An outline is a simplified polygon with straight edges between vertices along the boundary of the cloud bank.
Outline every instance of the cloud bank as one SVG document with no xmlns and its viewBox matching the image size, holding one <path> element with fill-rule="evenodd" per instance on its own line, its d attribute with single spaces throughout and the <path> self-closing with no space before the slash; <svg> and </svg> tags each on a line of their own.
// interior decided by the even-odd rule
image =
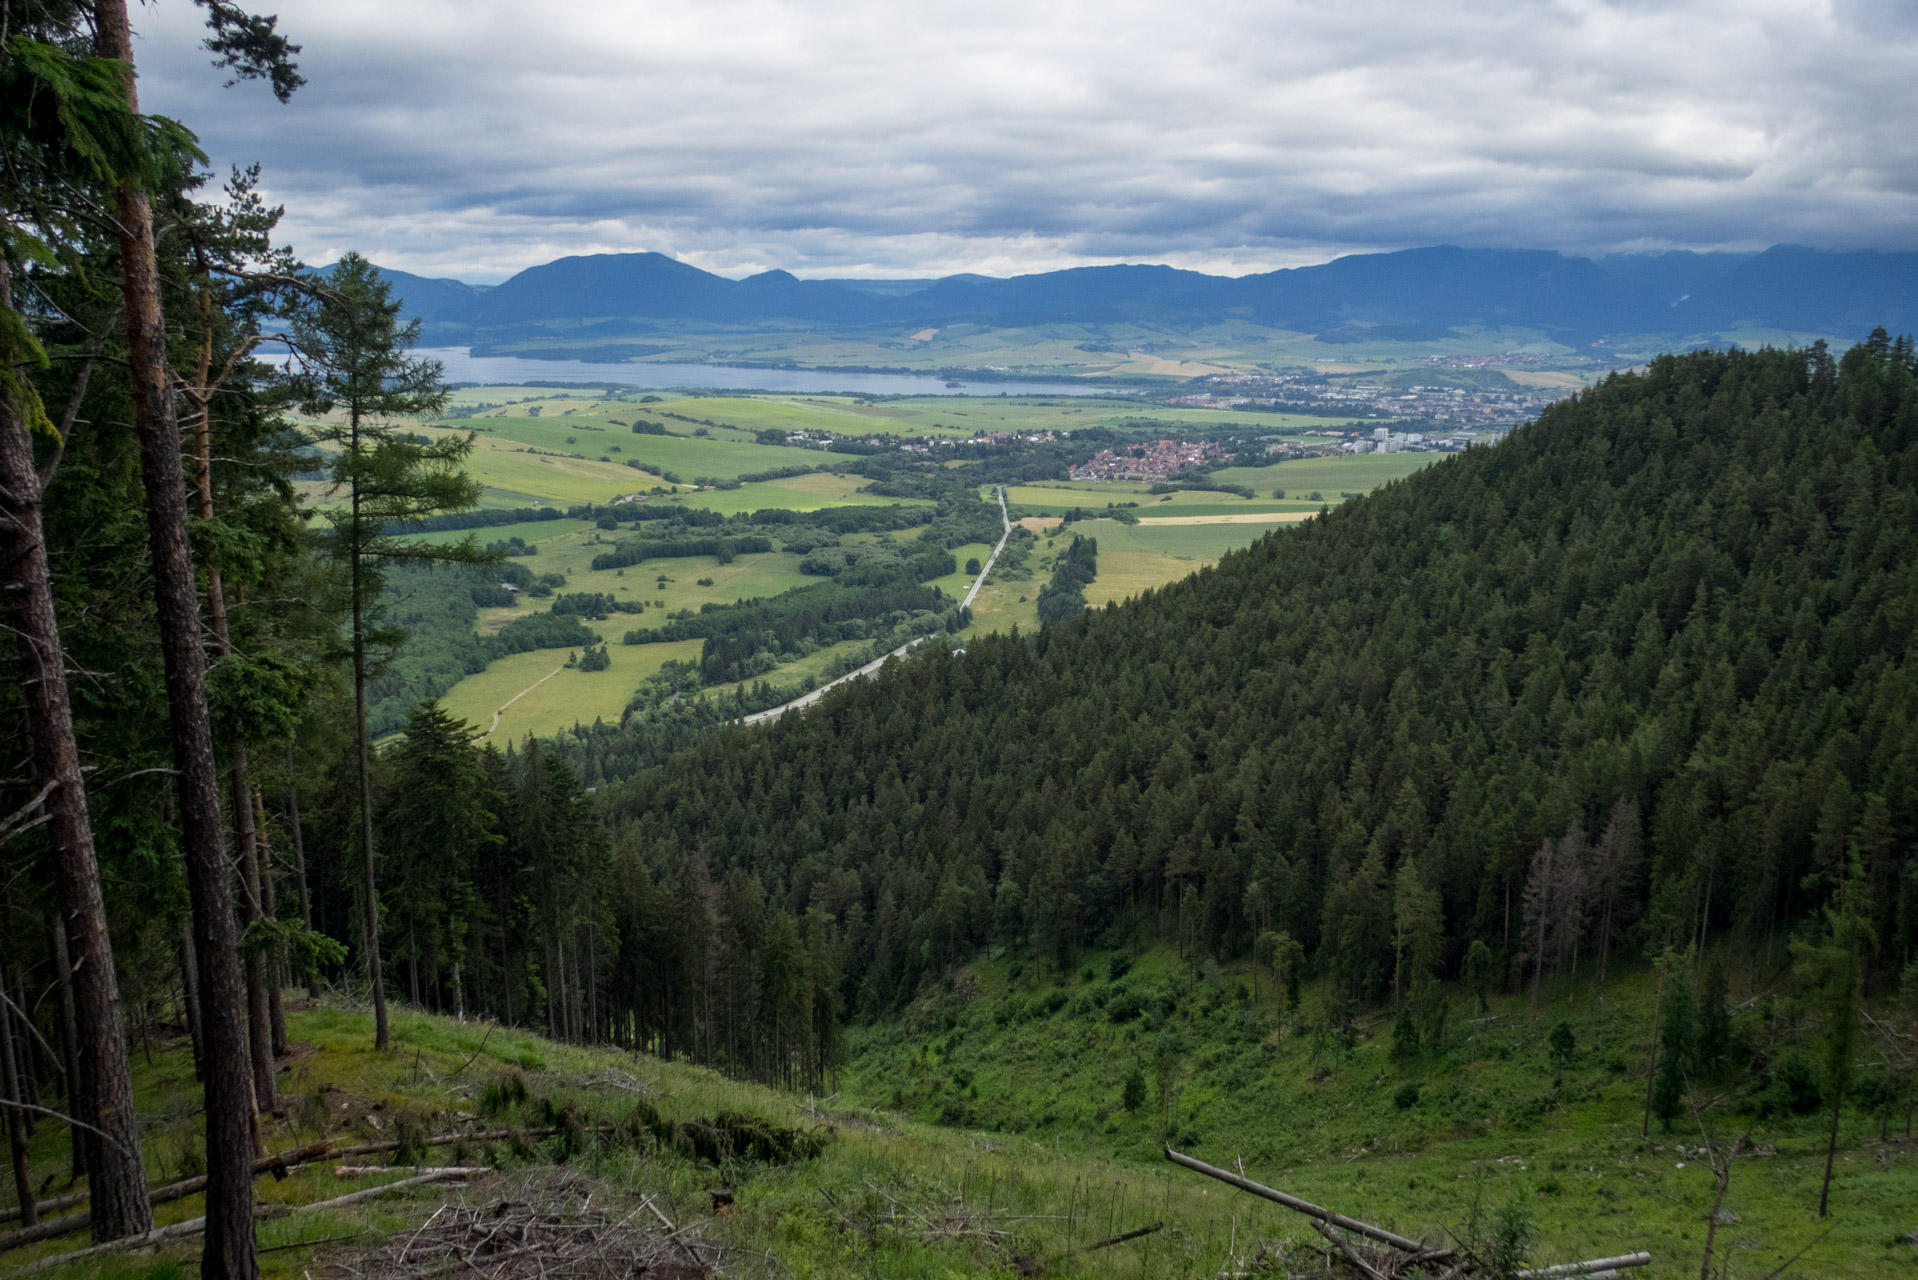
<svg viewBox="0 0 1918 1280">
<path fill-rule="evenodd" d="M 732 276 L 779 266 L 802 276 L 1000 274 L 1102 262 L 1150 261 L 1230 274 L 1323 260 L 1344 252 L 1438 243 L 1599 253 L 1673 247 L 1750 249 L 1784 241 L 1833 248 L 1918 249 L 1918 133 L 1908 121 L 1918 70 L 1918 24 L 1904 0 L 1509 0 L 1290 2 L 1132 0 L 883 4 L 867 0 L 599 0 L 539 8 L 493 0 L 288 0 L 278 8 L 310 83 L 284 108 L 256 84 L 226 90 L 199 47 L 198 11 L 182 0 L 140 10 L 143 102 L 194 127 L 217 164 L 261 162 L 296 249 L 315 262 L 351 247 L 405 271 L 490 282 L 560 254 L 653 249 Z"/>
</svg>

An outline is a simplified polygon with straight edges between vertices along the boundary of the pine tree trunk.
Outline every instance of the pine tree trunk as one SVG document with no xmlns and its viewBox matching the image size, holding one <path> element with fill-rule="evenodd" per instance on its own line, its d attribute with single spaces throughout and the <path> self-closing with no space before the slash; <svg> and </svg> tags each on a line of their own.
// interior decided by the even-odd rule
<svg viewBox="0 0 1918 1280">
<path fill-rule="evenodd" d="M 263 918 L 259 838 L 248 780 L 248 755 L 244 739 L 237 733 L 230 749 L 228 780 L 230 816 L 241 884 L 241 915 L 248 928 Z M 274 1060 L 268 985 L 270 958 L 261 946 L 243 944 L 248 1016 L 248 1032 L 256 1112 L 275 1111 L 277 1066 Z M 210 522 L 214 516 L 211 480 L 210 395 L 207 385 L 212 351 L 211 296 L 203 286 L 196 291 L 201 317 L 201 353 L 194 385 L 187 393 L 194 404 L 194 475 L 199 519 Z M 233 653 L 222 578 L 217 562 L 206 566 L 209 619 L 217 653 L 222 660 Z"/>
<path fill-rule="evenodd" d="M 16 1106 L 8 1106 L 6 1118 L 17 1201 L 23 1228 L 37 1224 L 38 1216 L 29 1163 L 27 1121 L 29 1113 Z M 12 1025 L 14 1018 L 11 1009 L 0 1007 L 0 1085 L 4 1086 L 7 1103 L 17 1103 L 25 1100 L 17 1067 Z"/>
<path fill-rule="evenodd" d="M 1843 1090 L 1841 1085 L 1834 1092 L 1832 1116 L 1829 1134 L 1827 1157 L 1824 1172 L 1818 1214 L 1821 1219 L 1828 1216 L 1829 1193 L 1834 1171 L 1835 1151 L 1839 1132 Z"/>
<path fill-rule="evenodd" d="M 222 845 L 217 774 L 206 697 L 206 667 L 187 517 L 180 435 L 171 397 L 151 210 L 147 195 L 129 180 L 118 187 L 115 208 L 128 336 L 131 390 L 140 453 L 182 829 L 182 850 L 192 906 L 194 941 L 202 995 L 207 1166 L 206 1219 L 201 1271 L 205 1280 L 253 1280 L 257 1274 L 252 1195 L 252 1084 L 245 1040 L 243 996 L 230 876 Z M 95 0 L 96 51 L 133 67 L 134 52 L 125 0 Z M 107 971 L 111 966 L 69 921 L 80 973 Z M 150 1223 L 143 1180 L 128 1190 Z M 95 1173 L 95 1233 L 100 1236 L 100 1179 Z M 138 108 L 131 71 L 125 85 L 129 107 Z M 82 999 L 82 1019 L 94 1017 Z"/>
<path fill-rule="evenodd" d="M 363 861 L 363 953 L 375 1011 L 375 1050 L 385 1052 L 389 1047 L 389 1029 L 380 950 L 379 919 L 372 811 L 372 794 L 366 699 L 366 674 L 361 559 L 356 549 L 351 566 L 351 593 L 354 677 L 357 735 L 357 763 Z M 353 529 L 359 530 L 359 494 L 356 486 L 352 500 Z M 358 450 L 357 421 L 352 448 Z"/>
<path fill-rule="evenodd" d="M 1662 954 L 1658 962 L 1659 977 L 1652 1030 L 1652 1040 L 1641 1134 L 1643 1138 L 1649 1138 L 1649 1124 L 1651 1113 L 1653 1092 L 1655 1085 L 1659 1051 L 1659 1039 L 1662 1028 L 1662 1005 L 1665 981 L 1666 959 Z"/>
<path fill-rule="evenodd" d="M 247 1031 L 256 1111 L 263 1114 L 277 1109 L 277 1065 L 274 1059 L 267 985 L 269 957 L 263 946 L 243 944 L 247 1015 Z M 229 771 L 229 802 L 242 882 L 242 917 L 249 926 L 263 918 L 259 849 L 246 770 L 247 752 L 238 742 L 232 747 L 232 762 Z"/>
<path fill-rule="evenodd" d="M 71 978 L 71 968 L 64 924 L 56 913 L 49 930 L 55 981 L 58 995 L 65 1079 L 67 1083 L 66 1104 L 70 1113 L 78 1115 L 79 1110 L 78 1086 L 79 1072 L 77 1057 L 80 1041 Z M 77 1126 L 69 1126 L 72 1146 L 72 1180 L 76 1181 L 86 1173 L 90 1133 Z"/>
<path fill-rule="evenodd" d="M 20 686 L 35 775 L 47 789 L 44 801 L 56 863 L 58 901 L 75 967 L 71 985 L 85 1039 L 78 1049 L 79 1071 L 73 1086 L 78 1114 L 114 1138 L 92 1165 L 94 1239 L 102 1242 L 151 1228 L 151 1212 L 147 1204 L 119 996 L 82 771 L 75 738 L 42 524 L 42 494 L 25 425 L 17 406 L 0 399 L 0 564 L 4 564 L 7 623 L 16 634 L 21 657 Z M 12 308 L 10 272 L 0 259 L 0 307 Z"/>
<path fill-rule="evenodd" d="M 287 965 L 283 951 L 277 944 L 267 952 L 267 989 L 272 1053 L 276 1059 L 290 1052 L 283 1000 L 283 990 Z M 259 840 L 260 856 L 262 913 L 267 920 L 277 920 L 277 896 L 272 851 L 264 836 L 267 826 L 263 794 L 256 788 L 253 793 L 256 832 Z"/>
<path fill-rule="evenodd" d="M 303 847 L 303 828 L 295 770 L 295 751 L 290 741 L 287 747 L 287 782 L 288 830 L 293 856 L 301 923 L 303 928 L 309 931 L 313 929 L 310 894 Z M 309 975 L 308 989 L 309 999 L 318 999 L 319 976 L 316 972 Z"/>
<path fill-rule="evenodd" d="M 199 994 L 198 973 L 191 924 L 183 921 L 179 944 L 179 957 L 182 981 L 182 995 L 197 1079 L 203 1080 L 205 1073 L 204 1025 Z"/>
</svg>

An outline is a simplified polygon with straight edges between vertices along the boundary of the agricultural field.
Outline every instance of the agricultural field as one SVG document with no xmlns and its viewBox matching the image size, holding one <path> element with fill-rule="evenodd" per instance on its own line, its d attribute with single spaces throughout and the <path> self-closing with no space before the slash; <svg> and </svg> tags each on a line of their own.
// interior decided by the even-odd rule
<svg viewBox="0 0 1918 1280">
<path fill-rule="evenodd" d="M 566 666 L 569 650 L 537 650 L 497 659 L 483 672 L 463 680 L 439 700 L 449 713 L 481 729 L 484 739 L 499 747 L 530 735 L 542 737 L 601 718 L 616 721 L 638 685 L 670 660 L 697 661 L 701 641 L 691 640 L 640 646 L 623 646 L 613 628 L 628 625 L 624 614 L 607 623 L 584 623 L 608 641 L 609 668 L 589 672 Z"/>
<path fill-rule="evenodd" d="M 1087 324 L 1057 323 L 1006 328 L 962 323 L 933 328 L 848 332 L 709 330 L 695 323 L 665 324 L 642 340 L 663 349 L 639 358 L 638 363 L 736 361 L 745 364 L 789 364 L 809 368 L 884 369 L 930 373 L 992 368 L 1004 376 L 1109 380 L 1122 384 L 1169 382 L 1205 374 L 1307 368 L 1336 372 L 1427 368 L 1434 358 L 1524 352 L 1579 378 L 1592 377 L 1590 354 L 1564 345 L 1543 332 L 1518 328 L 1488 328 L 1458 332 L 1428 341 L 1365 340 L 1324 343 L 1313 334 L 1232 320 L 1188 330 L 1129 323 Z M 543 349 L 576 354 L 590 347 L 632 344 L 631 335 L 593 339 L 566 337 L 498 344 L 498 354 L 532 355 Z M 750 375 L 721 365 L 711 372 L 715 383 Z"/>
<path fill-rule="evenodd" d="M 713 555 L 664 559 L 620 569 L 591 569 L 592 558 L 614 548 L 618 536 L 583 520 L 562 519 L 417 535 L 418 540 L 445 543 L 473 535 L 481 545 L 518 536 L 538 553 L 509 560 L 534 575 L 561 574 L 566 582 L 558 591 L 600 593 L 646 606 L 641 614 L 615 613 L 605 619 L 580 621 L 606 644 L 610 666 L 598 672 L 565 666 L 570 649 L 538 650 L 495 659 L 484 672 L 466 677 L 439 699 L 448 710 L 478 726 L 496 746 L 531 733 L 540 737 L 596 719 L 617 720 L 640 684 L 670 660 L 697 661 L 702 647 L 698 639 L 629 646 L 621 643 L 626 630 L 660 625 L 668 614 L 774 595 L 825 580 L 799 572 L 799 554 L 779 551 L 742 555 L 724 565 Z M 755 678 L 779 685 L 795 684 L 808 676 L 822 679 L 829 665 L 860 647 L 853 641 L 823 648 Z M 479 609 L 478 624 L 481 634 L 497 633 L 513 619 L 551 609 L 552 597 L 530 597 L 516 606 Z M 933 582 L 956 602 L 972 581 L 962 570 L 968 557 L 989 555 L 991 546 L 978 544 L 953 550 L 960 571 Z M 713 495 L 747 498 L 746 508 L 777 505 L 763 496 L 776 482 Z M 878 535 L 849 533 L 840 540 L 847 547 L 870 545 Z"/>
<path fill-rule="evenodd" d="M 1303 499 L 1274 500 L 1264 496 L 1250 500 L 1231 493 L 1205 490 L 1183 490 L 1170 494 L 1150 494 L 1146 485 L 1080 483 L 1007 486 L 1007 502 L 1027 515 L 1061 516 L 1075 507 L 1087 511 L 1103 510 L 1109 504 L 1134 502 L 1134 513 L 1143 518 L 1154 515 L 1175 515 L 1269 513 L 1318 510 L 1320 504 Z"/>
<path fill-rule="evenodd" d="M 1213 475 L 1220 482 L 1247 486 L 1264 495 L 1283 488 L 1289 499 L 1317 490 L 1327 503 L 1336 503 L 1344 493 L 1365 493 L 1435 463 L 1449 455 L 1438 453 L 1408 453 L 1374 454 L 1332 458 L 1305 458 L 1257 468 L 1226 468 Z"/>
<path fill-rule="evenodd" d="M 859 491 L 869 482 L 860 476 L 821 472 L 808 475 L 751 483 L 736 489 L 704 489 L 694 492 L 681 485 L 681 493 L 654 499 L 693 508 L 707 509 L 729 515 L 769 508 L 783 508 L 798 511 L 812 511 L 827 507 L 866 505 L 920 505 L 922 500 L 869 494 Z M 835 455 L 822 455 L 821 462 Z"/>
<path fill-rule="evenodd" d="M 798 509 L 919 502 L 859 492 L 869 482 L 858 474 L 824 471 L 718 489 L 693 483 L 797 466 L 828 466 L 853 459 L 817 449 L 759 444 L 756 432 L 778 429 L 848 437 L 967 438 L 985 432 L 1033 432 L 1169 424 L 1291 432 L 1328 426 L 1327 419 L 1163 407 L 1124 397 L 922 397 L 891 400 L 815 395 L 697 395 L 532 387 L 468 387 L 453 393 L 452 414 L 420 428 L 430 436 L 473 433 L 469 471 L 485 487 L 484 507 L 599 505 L 625 495 L 733 515 L 764 508 Z M 637 686 L 686 644 L 636 649 L 619 643 L 626 629 L 655 625 L 666 613 L 767 596 L 822 580 L 798 573 L 799 556 L 781 552 L 741 556 L 726 566 L 710 555 L 596 572 L 590 561 L 629 533 L 604 532 L 587 520 L 563 518 L 472 530 L 480 545 L 520 538 L 538 552 L 512 561 L 534 575 L 563 574 L 566 592 L 597 592 L 646 605 L 646 613 L 584 624 L 609 643 L 610 668 L 596 673 L 565 667 L 566 649 L 512 655 L 454 686 L 442 701 L 501 741 L 620 715 Z M 1087 592 L 1093 605 L 1129 597 L 1191 573 L 1225 552 L 1319 509 L 1301 493 L 1281 501 L 1197 490 L 1152 496 L 1140 485 L 1064 481 L 1011 487 L 1008 497 L 1020 514 L 1056 517 L 1074 506 L 1101 507 L 1108 501 L 1138 502 L 1139 526 L 1100 521 L 1081 527 L 1101 539 L 1100 575 Z M 970 634 L 1036 626 L 1036 599 L 1059 548 L 1041 541 L 1028 566 L 1032 577 L 993 581 L 975 601 Z M 1361 491 L 1406 469 L 1400 458 L 1325 460 L 1326 470 L 1287 481 Z M 779 685 L 818 675 L 859 646 L 846 641 L 760 676 Z M 957 570 L 932 584 L 953 600 L 963 598 L 973 579 L 962 566 L 990 554 L 990 544 L 953 548 Z M 481 610 L 481 632 L 495 632 L 516 616 L 550 608 L 550 598 L 528 598 L 518 607 Z M 1302 463 L 1224 476 L 1241 483 Z M 469 536 L 466 530 L 417 535 L 444 544 Z M 672 434 L 634 433 L 634 422 L 648 422 Z M 331 501 L 321 485 L 308 485 L 316 502 Z M 873 535 L 850 535 L 845 544 L 856 547 Z"/>
<path fill-rule="evenodd" d="M 1097 575 L 1085 593 L 1090 608 L 1126 599 L 1185 577 L 1216 561 L 1227 552 L 1247 546 L 1272 532 L 1296 527 L 1297 520 L 1250 523 L 1211 523 L 1156 526 L 1151 520 L 1128 526 L 1105 518 L 1059 527 L 1056 542 L 1062 548 L 1074 533 L 1095 538 L 1098 544 Z"/>
<path fill-rule="evenodd" d="M 516 435 L 531 428 L 547 430 L 528 442 L 548 445 L 584 424 L 607 427 L 609 436 L 628 431 L 633 420 L 644 420 L 688 437 L 703 428 L 710 438 L 750 439 L 759 430 L 824 432 L 854 437 L 880 434 L 964 437 L 983 432 L 1065 431 L 1095 426 L 1122 427 L 1141 420 L 1207 428 L 1236 428 L 1264 432 L 1334 431 L 1351 425 L 1378 426 L 1379 419 L 1347 419 L 1295 414 L 1204 409 L 1162 405 L 1125 395 L 1074 397 L 927 396 L 877 400 L 860 397 L 805 394 L 707 396 L 651 391 L 645 404 L 630 396 L 610 397 L 599 391 L 556 392 L 543 389 L 477 388 L 456 393 L 455 405 L 494 405 L 456 423 L 488 428 L 508 419 Z M 526 416 L 534 404 L 541 412 Z"/>
</svg>

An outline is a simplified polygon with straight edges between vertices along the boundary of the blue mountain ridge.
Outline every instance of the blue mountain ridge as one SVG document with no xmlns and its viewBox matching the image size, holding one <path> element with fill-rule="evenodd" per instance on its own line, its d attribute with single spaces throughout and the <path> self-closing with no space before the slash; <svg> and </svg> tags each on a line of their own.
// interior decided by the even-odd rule
<svg viewBox="0 0 1918 1280">
<path fill-rule="evenodd" d="M 658 321 L 699 321 L 731 325 L 800 324 L 855 328 L 976 323 L 998 326 L 1123 322 L 1192 327 L 1234 319 L 1326 335 L 1435 338 L 1458 326 L 1513 326 L 1584 339 L 1623 334 L 1697 334 L 1731 330 L 1771 329 L 1857 339 L 1879 324 L 1899 332 L 1918 327 L 1918 253 L 1819 250 L 1781 245 L 1756 254 L 1665 253 L 1590 259 L 1543 251 L 1434 247 L 1342 257 L 1324 264 L 1231 278 L 1155 265 L 1087 266 L 1001 279 L 968 274 L 924 282 L 805 281 L 778 269 L 735 281 L 654 252 L 571 256 L 524 270 L 492 289 L 384 270 L 410 315 L 425 320 L 432 340 L 555 326 L 604 334 L 643 330 Z"/>
</svg>

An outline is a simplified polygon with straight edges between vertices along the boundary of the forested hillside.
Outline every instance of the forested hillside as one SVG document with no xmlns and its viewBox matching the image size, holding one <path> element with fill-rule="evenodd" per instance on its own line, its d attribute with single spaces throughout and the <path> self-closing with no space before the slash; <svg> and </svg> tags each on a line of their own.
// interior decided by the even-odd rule
<svg viewBox="0 0 1918 1280">
<path fill-rule="evenodd" d="M 868 1018 L 898 1008 L 928 979 L 994 941 L 1068 962 L 1076 949 L 1141 925 L 1193 953 L 1279 955 L 1291 939 L 1349 995 L 1372 1001 L 1465 968 L 1497 986 L 1553 978 L 1619 950 L 1728 930 L 1756 958 L 1782 964 L 1788 934 L 1834 902 L 1869 918 L 1874 979 L 1906 964 L 1918 942 L 1918 734 L 1910 647 L 1918 615 L 1918 402 L 1912 345 L 1879 335 L 1835 362 L 1824 350 L 1670 356 L 1563 403 L 1495 448 L 1471 451 L 1252 548 L 1158 594 L 1026 637 L 997 637 L 910 662 L 767 728 L 723 733 L 604 795 L 629 886 L 608 976 L 645 1035 L 691 1044 L 713 1012 L 711 987 L 667 978 L 694 970 L 699 947 L 748 963 L 768 927 L 802 933 L 833 998 Z"/>
</svg>

